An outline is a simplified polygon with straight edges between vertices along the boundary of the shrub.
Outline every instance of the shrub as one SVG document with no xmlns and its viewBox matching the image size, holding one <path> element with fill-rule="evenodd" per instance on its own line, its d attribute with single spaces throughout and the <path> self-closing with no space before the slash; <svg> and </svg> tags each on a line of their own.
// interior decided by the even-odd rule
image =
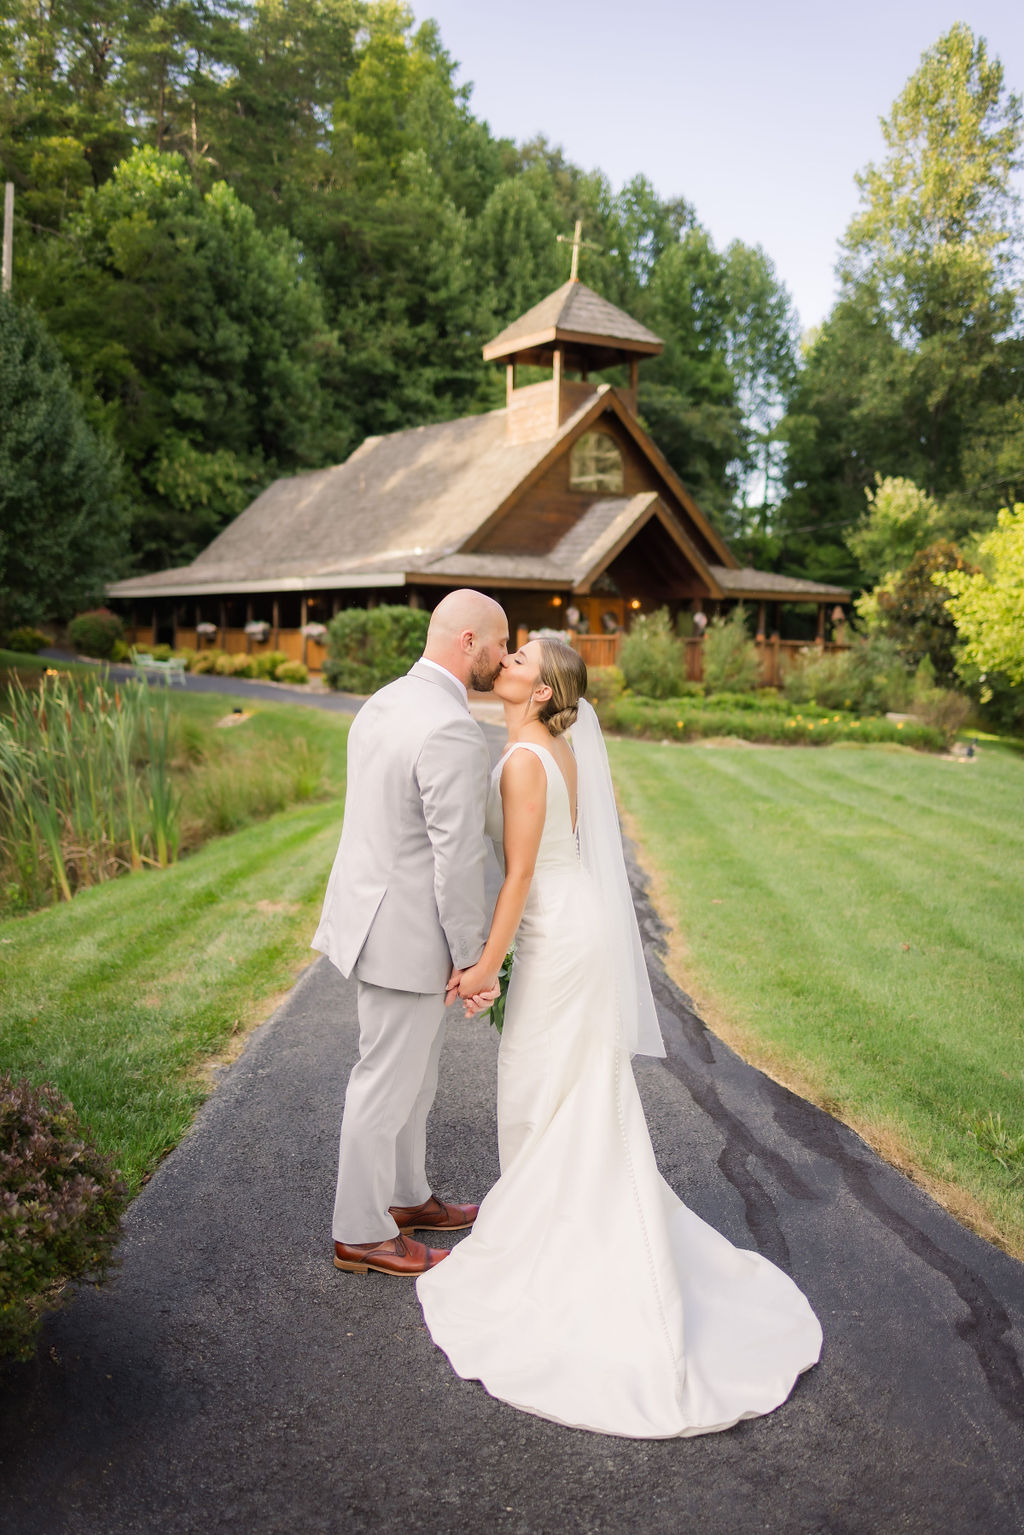
<svg viewBox="0 0 1024 1535">
<path fill-rule="evenodd" d="M 308 682 L 309 674 L 307 666 L 302 661 L 285 659 L 275 670 L 273 676 L 277 682 L 302 684 Z"/>
<path fill-rule="evenodd" d="M 190 668 L 192 672 L 198 675 L 210 673 L 216 673 L 218 663 L 226 653 L 219 649 L 211 649 L 199 652 L 195 657 Z"/>
<path fill-rule="evenodd" d="M 896 642 L 883 634 L 876 633 L 857 640 L 848 651 L 826 654 L 813 647 L 803 649 L 799 663 L 787 666 L 782 684 L 785 697 L 794 707 L 815 702 L 827 708 L 851 709 L 866 715 L 902 710 L 907 707 L 911 692 L 911 679 Z"/>
<path fill-rule="evenodd" d="M 785 699 L 779 697 L 774 689 L 767 689 L 752 693 L 722 691 L 707 696 L 706 707 L 711 708 L 766 712 L 788 712 L 789 707 Z"/>
<path fill-rule="evenodd" d="M 27 654 L 35 654 L 51 643 L 50 639 L 40 631 L 30 626 L 23 626 L 10 631 L 5 638 L 5 648 L 18 653 Z"/>
<path fill-rule="evenodd" d="M 709 694 L 727 691 L 738 693 L 754 692 L 759 681 L 759 665 L 756 648 L 747 630 L 745 609 L 739 603 L 725 618 L 714 617 L 706 630 L 703 647 L 704 687 Z"/>
<path fill-rule="evenodd" d="M 588 668 L 588 681 L 587 696 L 596 709 L 622 695 L 626 685 L 625 676 L 618 666 Z"/>
<path fill-rule="evenodd" d="M 254 659 L 245 653 L 233 653 L 221 652 L 217 657 L 213 669 L 217 675 L 251 678 L 256 675 L 254 663 Z"/>
<path fill-rule="evenodd" d="M 254 668 L 253 675 L 258 678 L 270 679 L 274 677 L 278 667 L 288 662 L 289 658 L 286 652 L 278 650 L 272 650 L 250 657 Z"/>
<path fill-rule="evenodd" d="M 110 655 L 110 661 L 117 663 L 126 663 L 131 661 L 132 657 L 132 651 L 130 646 L 123 640 L 116 640 L 112 648 Z"/>
<path fill-rule="evenodd" d="M 406 673 L 423 652 L 430 617 L 425 611 L 397 605 L 384 605 L 370 610 L 351 608 L 338 613 L 329 623 L 327 633 L 328 655 L 323 668 L 324 677 L 331 687 L 360 693 L 370 692 Z"/>
<path fill-rule="evenodd" d="M 662 608 L 652 614 L 638 616 L 621 646 L 619 664 L 627 686 L 634 692 L 652 698 L 666 698 L 678 696 L 685 683 L 685 672 L 682 648 L 674 634 L 668 609 Z"/>
<path fill-rule="evenodd" d="M 849 651 L 826 653 L 813 646 L 802 647 L 799 660 L 786 666 L 782 682 L 784 697 L 789 704 L 796 706 L 814 702 L 828 708 L 853 708 L 857 706 L 858 681 L 854 674 L 853 656 Z"/>
<path fill-rule="evenodd" d="M 36 1088 L 5 1073 L 0 1076 L 0 1355 L 30 1358 L 41 1313 L 60 1304 L 59 1282 L 86 1276 L 99 1283 L 110 1264 L 127 1192 L 107 1158 L 98 1152 L 79 1123 L 71 1105 L 48 1086 Z"/>
<path fill-rule="evenodd" d="M 927 725 L 939 731 L 947 745 L 951 744 L 967 719 L 972 707 L 970 699 L 962 693 L 935 685 L 935 668 L 929 657 L 925 655 L 915 673 L 912 707 L 913 714 Z"/>
<path fill-rule="evenodd" d="M 154 660 L 165 662 L 169 660 L 173 654 L 173 649 L 169 644 L 163 643 L 151 647 L 150 653 Z"/>
<path fill-rule="evenodd" d="M 123 623 L 119 616 L 104 608 L 81 613 L 73 618 L 68 625 L 68 635 L 75 650 L 82 655 L 104 659 L 110 659 L 116 641 L 124 639 Z"/>
<path fill-rule="evenodd" d="M 930 750 L 940 750 L 944 739 L 938 730 L 922 722 L 908 721 L 900 723 L 882 718 L 857 719 L 818 711 L 789 714 L 785 712 L 716 707 L 713 701 L 705 701 L 704 706 L 688 706 L 685 700 L 656 701 L 626 696 L 610 703 L 601 715 L 605 730 L 632 736 L 679 741 L 726 737 L 755 742 L 815 746 L 843 743 L 895 743 Z"/>
</svg>

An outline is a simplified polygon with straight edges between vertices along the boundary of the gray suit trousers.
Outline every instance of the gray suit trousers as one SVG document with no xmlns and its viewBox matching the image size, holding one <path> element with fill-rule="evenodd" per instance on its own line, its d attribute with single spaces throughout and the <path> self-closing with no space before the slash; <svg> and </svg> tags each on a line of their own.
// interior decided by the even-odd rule
<svg viewBox="0 0 1024 1535">
<path fill-rule="evenodd" d="M 397 1224 L 387 1212 L 390 1205 L 416 1206 L 431 1194 L 425 1171 L 426 1121 L 436 1092 L 439 1059 L 445 1031 L 445 996 L 387 989 L 359 980 L 357 1000 L 360 1031 L 359 1056 L 348 1081 L 340 1138 L 338 1180 L 333 1219 L 333 1239 L 346 1243 L 381 1242 L 397 1235 Z"/>
</svg>

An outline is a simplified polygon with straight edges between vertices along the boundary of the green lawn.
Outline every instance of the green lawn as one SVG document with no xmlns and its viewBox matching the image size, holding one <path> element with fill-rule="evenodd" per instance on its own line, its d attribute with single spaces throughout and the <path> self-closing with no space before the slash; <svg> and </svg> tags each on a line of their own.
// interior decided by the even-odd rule
<svg viewBox="0 0 1024 1535">
<path fill-rule="evenodd" d="M 1019 1254 L 1024 1254 L 1024 760 L 994 746 L 968 765 L 894 748 L 827 748 L 814 752 L 767 748 L 656 747 L 622 739 L 609 745 L 619 793 L 653 875 L 661 910 L 675 932 L 673 963 L 677 978 L 701 1004 L 709 1021 L 748 1057 L 813 1097 L 914 1173 L 957 1213 Z"/>
<path fill-rule="evenodd" d="M 295 705 L 259 704 L 253 718 L 222 733 L 224 768 L 244 772 L 254 753 L 258 768 L 268 751 L 289 752 L 302 740 L 322 754 L 330 798 L 292 808 L 208 843 L 169 869 L 128 875 L 80 892 L 73 901 L 0 923 L 0 1068 L 54 1083 L 70 1098 L 104 1150 L 113 1153 L 132 1190 L 180 1138 L 209 1088 L 202 1065 L 233 1047 L 247 1027 L 265 1017 L 311 957 L 309 945 L 340 830 L 348 718 Z M 229 712 L 235 700 L 175 692 L 171 701 L 184 722 L 200 728 Z"/>
</svg>

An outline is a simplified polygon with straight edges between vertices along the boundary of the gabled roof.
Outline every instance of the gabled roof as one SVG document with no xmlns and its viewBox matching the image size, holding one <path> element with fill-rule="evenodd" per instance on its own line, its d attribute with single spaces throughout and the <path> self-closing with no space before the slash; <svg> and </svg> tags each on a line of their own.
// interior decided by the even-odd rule
<svg viewBox="0 0 1024 1535">
<path fill-rule="evenodd" d="M 577 280 L 570 280 L 513 322 L 483 348 L 483 356 L 488 362 L 540 347 L 549 346 L 558 341 L 579 342 L 608 347 L 617 352 L 656 355 L 664 349 L 662 340 L 640 323 Z"/>
<path fill-rule="evenodd" d="M 367 439 L 343 465 L 275 481 L 188 566 L 116 582 L 107 589 L 112 597 L 129 598 L 392 587 L 421 583 L 549 586 L 583 593 L 650 519 L 657 518 L 713 596 L 849 600 L 843 589 L 747 569 L 737 571 L 727 548 L 615 390 L 602 383 L 550 436 L 526 444 L 509 441 L 506 409 Z M 514 512 L 540 474 L 606 411 L 616 415 L 666 487 L 627 497 L 604 497 L 591 503 L 547 555 L 483 552 L 474 547 L 485 533 Z M 695 534 L 722 559 L 711 564 L 668 505 L 674 501 L 690 516 Z"/>
<path fill-rule="evenodd" d="M 634 496 L 605 498 L 594 503 L 547 555 L 496 553 L 470 551 L 451 554 L 421 565 L 417 573 L 422 579 L 444 582 L 471 578 L 499 585 L 551 585 L 564 589 L 568 584 L 575 591 L 584 590 L 602 571 L 625 541 L 647 520 L 658 498 L 656 492 L 646 492 Z"/>
</svg>

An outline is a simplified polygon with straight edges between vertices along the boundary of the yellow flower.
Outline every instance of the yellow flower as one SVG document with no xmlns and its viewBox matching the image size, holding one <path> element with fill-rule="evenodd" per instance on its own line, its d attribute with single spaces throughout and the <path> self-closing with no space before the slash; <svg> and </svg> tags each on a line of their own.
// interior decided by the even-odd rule
<svg viewBox="0 0 1024 1535">
<path fill-rule="evenodd" d="M 898 722 L 897 725 L 897 729 L 901 731 L 904 727 L 904 726 L 903 722 Z"/>
<path fill-rule="evenodd" d="M 812 731 L 815 727 L 814 722 L 808 722 L 807 728 Z"/>
<path fill-rule="evenodd" d="M 676 721 L 678 729 L 682 729 L 684 722 L 681 720 Z"/>
</svg>

